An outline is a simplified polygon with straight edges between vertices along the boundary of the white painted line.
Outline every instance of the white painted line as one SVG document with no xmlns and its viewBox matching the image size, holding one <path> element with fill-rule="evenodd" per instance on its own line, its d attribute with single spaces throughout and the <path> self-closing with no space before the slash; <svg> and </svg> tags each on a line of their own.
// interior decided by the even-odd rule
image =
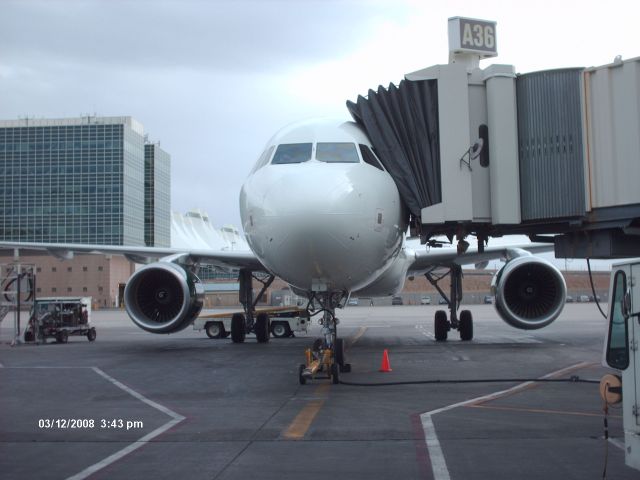
<svg viewBox="0 0 640 480">
<path fill-rule="evenodd" d="M 434 415 L 473 403 L 492 400 L 513 392 L 523 389 L 536 382 L 528 381 L 507 389 L 442 407 L 422 414 L 420 416 L 424 432 L 429 457 L 433 472 L 434 480 L 450 480 L 450 476 L 442 450 L 432 419 Z M 581 363 L 555 371 L 540 377 L 540 379 L 545 379 L 561 375 L 572 370 L 592 365 L 586 361 Z"/>
<path fill-rule="evenodd" d="M 93 367 L 91 369 L 113 384 L 139 400 L 169 416 L 176 420 L 181 421 L 185 419 L 185 417 L 176 413 L 164 406 L 145 397 L 141 394 L 128 387 L 107 374 L 97 367 Z"/>
<path fill-rule="evenodd" d="M 625 444 L 621 441 L 617 439 L 613 438 L 609 438 L 608 441 L 613 445 L 620 449 L 620 450 L 625 451 Z"/>
<path fill-rule="evenodd" d="M 67 480 L 82 480 L 140 448 L 153 439 L 183 421 L 187 418 L 158 403 L 151 400 L 127 386 L 117 380 L 96 367 L 82 366 L 25 366 L 23 367 L 6 367 L 13 369 L 85 369 L 89 368 L 108 381 L 140 401 L 161 412 L 173 419 L 153 431 L 145 435 L 131 444 L 109 456 L 99 462 L 68 478 Z"/>
<path fill-rule="evenodd" d="M 101 376 L 114 385 L 123 390 L 135 398 L 172 418 L 173 419 L 153 431 L 145 435 L 133 443 L 100 461 L 92 465 L 75 475 L 68 478 L 67 480 L 82 480 L 111 464 L 115 462 L 132 452 L 142 447 L 147 443 L 184 420 L 185 417 L 174 412 L 166 407 L 151 400 L 127 386 L 123 384 L 96 367 L 91 367 L 93 371 Z"/>
<path fill-rule="evenodd" d="M 111 464 L 117 461 L 130 453 L 140 448 L 154 438 L 163 433 L 182 421 L 175 419 L 170 421 L 131 444 L 101 461 L 70 477 L 66 480 L 82 480 Z"/>
<path fill-rule="evenodd" d="M 424 432 L 427 449 L 434 476 L 434 480 L 450 480 L 450 476 L 442 450 L 432 421 L 432 414 L 421 414 L 421 420 Z"/>
</svg>

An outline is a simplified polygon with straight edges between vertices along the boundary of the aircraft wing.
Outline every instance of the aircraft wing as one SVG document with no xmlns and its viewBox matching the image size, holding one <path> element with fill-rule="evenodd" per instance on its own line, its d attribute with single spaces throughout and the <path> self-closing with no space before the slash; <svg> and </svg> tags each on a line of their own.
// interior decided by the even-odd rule
<svg viewBox="0 0 640 480">
<path fill-rule="evenodd" d="M 470 249 L 466 253 L 458 254 L 455 248 L 432 249 L 428 251 L 424 250 L 415 252 L 415 257 L 409 268 L 408 275 L 418 275 L 433 269 L 435 267 L 449 267 L 455 264 L 461 265 L 481 263 L 487 261 L 501 259 L 511 259 L 525 255 L 549 252 L 554 250 L 554 244 L 528 243 L 528 244 L 485 247 L 483 252 Z"/>
<path fill-rule="evenodd" d="M 267 271 L 257 258 L 254 253 L 248 250 L 191 250 L 157 247 L 114 246 L 79 244 L 35 243 L 13 242 L 0 242 L 0 253 L 11 255 L 17 251 L 19 255 L 51 255 L 61 259 L 73 259 L 74 253 L 123 255 L 128 259 L 137 263 L 147 263 L 169 257 L 177 256 L 181 258 L 188 257 L 193 261 L 212 265 L 224 269 L 231 269 L 248 268 L 254 271 Z"/>
</svg>

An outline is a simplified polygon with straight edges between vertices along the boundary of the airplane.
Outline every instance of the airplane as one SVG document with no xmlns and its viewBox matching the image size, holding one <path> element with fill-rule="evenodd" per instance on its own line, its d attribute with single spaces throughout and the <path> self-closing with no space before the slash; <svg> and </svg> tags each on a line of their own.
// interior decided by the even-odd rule
<svg viewBox="0 0 640 480">
<path fill-rule="evenodd" d="M 169 248 L 0 242 L 0 248 L 29 252 L 43 250 L 60 258 L 69 258 L 75 252 L 88 252 L 121 254 L 134 261 L 147 264 L 135 272 L 127 283 L 124 296 L 127 313 L 137 326 L 151 333 L 172 333 L 184 329 L 196 319 L 203 306 L 204 289 L 197 275 L 199 264 L 209 264 L 238 273 L 242 311 L 232 316 L 231 337 L 234 343 L 243 343 L 247 332 L 254 332 L 260 344 L 269 341 L 269 311 L 256 311 L 257 301 L 276 276 L 287 282 L 295 293 L 308 299 L 307 311 L 310 316 L 321 315 L 322 336 L 320 348 L 333 349 L 336 369 L 348 371 L 342 338 L 338 336 L 336 311 L 347 304 L 350 295 L 369 298 L 395 295 L 402 291 L 406 278 L 424 275 L 448 303 L 449 314 L 439 309 L 434 316 L 435 340 L 446 341 L 449 330 L 458 330 L 462 341 L 473 339 L 473 318 L 469 309 L 458 312 L 462 295 L 462 264 L 486 265 L 489 260 L 502 258 L 508 261 L 494 276 L 495 306 L 500 317 L 511 326 L 521 329 L 537 329 L 547 326 L 560 315 L 566 299 L 566 284 L 560 271 L 549 262 L 532 254 L 553 250 L 550 244 L 528 244 L 471 249 L 464 240 L 459 240 L 456 248 L 410 249 L 406 240 L 408 217 L 395 183 L 378 158 L 366 133 L 355 122 L 328 120 L 308 120 L 285 127 L 271 138 L 241 188 L 239 202 L 242 225 L 250 250 L 199 250 L 183 251 Z M 446 294 L 437 283 L 448 274 L 451 278 L 450 294 Z M 259 295 L 253 294 L 253 280 L 263 283 Z"/>
</svg>

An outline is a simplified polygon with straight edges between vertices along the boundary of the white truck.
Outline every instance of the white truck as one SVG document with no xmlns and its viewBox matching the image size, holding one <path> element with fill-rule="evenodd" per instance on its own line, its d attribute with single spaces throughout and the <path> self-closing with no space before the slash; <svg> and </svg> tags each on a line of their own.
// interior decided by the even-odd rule
<svg viewBox="0 0 640 480">
<path fill-rule="evenodd" d="M 640 303 L 640 258 L 621 263 L 616 263 L 612 267 L 609 296 L 608 317 L 608 326 L 603 355 L 603 365 L 617 370 L 619 374 L 606 374 L 601 381 L 600 392 L 607 404 L 622 403 L 625 444 L 625 463 L 630 467 L 640 470 Z"/>
<path fill-rule="evenodd" d="M 256 310 L 255 314 L 266 313 L 270 316 L 270 327 L 271 335 L 277 338 L 293 337 L 297 333 L 307 333 L 310 321 L 307 311 L 303 309 L 287 306 L 289 307 L 269 307 Z M 207 336 L 212 339 L 227 338 L 231 333 L 231 317 L 238 311 L 229 311 L 225 312 L 215 311 L 202 311 L 198 318 L 193 322 L 193 329 L 199 331 L 204 330 Z"/>
</svg>

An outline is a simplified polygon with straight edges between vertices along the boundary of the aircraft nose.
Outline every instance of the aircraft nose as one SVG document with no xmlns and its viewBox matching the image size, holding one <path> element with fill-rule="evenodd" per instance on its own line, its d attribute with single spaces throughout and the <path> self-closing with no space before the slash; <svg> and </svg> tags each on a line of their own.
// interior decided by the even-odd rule
<svg viewBox="0 0 640 480">
<path fill-rule="evenodd" d="M 304 176 L 284 176 L 270 186 L 265 193 L 263 206 L 267 212 L 272 212 L 278 216 L 297 215 L 309 216 L 327 214 L 346 214 L 353 213 L 357 210 L 358 196 L 355 183 L 348 171 L 307 166 L 308 173 Z"/>
<path fill-rule="evenodd" d="M 253 249 L 273 271 L 300 287 L 310 289 L 309 282 L 324 283 L 342 288 L 354 281 L 353 272 L 364 272 L 360 256 L 357 251 L 362 242 L 368 224 L 373 222 L 375 212 L 368 212 L 364 199 L 367 194 L 350 175 L 349 168 L 333 168 L 329 165 L 323 164 L 317 168 L 313 165 L 305 165 L 305 175 L 282 175 L 275 181 L 270 182 L 260 199 L 260 206 L 253 202 L 249 219 L 253 224 L 251 237 Z"/>
</svg>

